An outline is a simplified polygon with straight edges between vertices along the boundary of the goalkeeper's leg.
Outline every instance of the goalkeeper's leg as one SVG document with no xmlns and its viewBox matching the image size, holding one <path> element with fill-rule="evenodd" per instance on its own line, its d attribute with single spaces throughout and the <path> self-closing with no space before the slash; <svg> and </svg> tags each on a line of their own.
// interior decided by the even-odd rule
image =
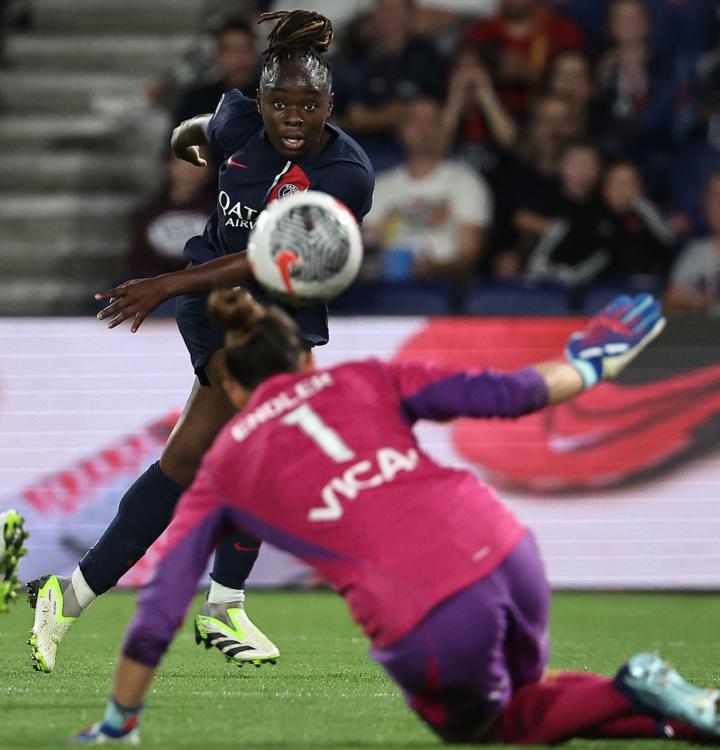
<svg viewBox="0 0 720 750">
<path fill-rule="evenodd" d="M 487 739 L 491 741 L 514 744 L 557 744 L 575 737 L 594 738 L 653 738 L 707 741 L 720 738 L 720 721 L 718 717 L 718 691 L 698 688 L 686 682 L 661 658 L 650 654 L 638 654 L 630 659 L 614 679 L 586 672 L 559 672 L 538 682 L 525 685 L 514 693 Z"/>
</svg>

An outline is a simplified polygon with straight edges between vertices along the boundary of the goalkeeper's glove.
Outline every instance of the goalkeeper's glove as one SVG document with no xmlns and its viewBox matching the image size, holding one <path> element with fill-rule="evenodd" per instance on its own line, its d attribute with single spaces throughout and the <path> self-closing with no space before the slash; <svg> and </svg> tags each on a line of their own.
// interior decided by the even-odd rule
<svg viewBox="0 0 720 750">
<path fill-rule="evenodd" d="M 616 377 L 664 328 L 667 320 L 663 317 L 660 303 L 651 294 L 640 294 L 633 297 L 625 295 L 618 297 L 591 319 L 586 330 L 570 335 L 565 350 L 567 360 L 579 370 L 586 389 L 592 387 L 602 380 Z"/>
</svg>

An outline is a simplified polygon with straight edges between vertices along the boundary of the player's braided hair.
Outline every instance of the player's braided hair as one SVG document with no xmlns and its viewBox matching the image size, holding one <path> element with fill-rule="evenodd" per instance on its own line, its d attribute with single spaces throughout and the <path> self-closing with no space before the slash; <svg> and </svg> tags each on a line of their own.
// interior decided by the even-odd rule
<svg viewBox="0 0 720 750">
<path fill-rule="evenodd" d="M 331 20 L 316 12 L 303 10 L 268 12 L 260 14 L 258 23 L 275 19 L 277 22 L 268 36 L 268 47 L 263 53 L 265 59 L 260 80 L 261 88 L 274 78 L 281 63 L 292 60 L 302 60 L 320 76 L 324 82 L 329 84 L 331 76 L 330 66 L 324 56 L 333 38 L 333 29 Z"/>
<path fill-rule="evenodd" d="M 212 291 L 208 301 L 208 311 L 211 319 L 227 331 L 225 342 L 227 369 L 231 376 L 243 387 L 251 390 L 268 377 L 283 372 L 294 372 L 299 369 L 301 358 L 306 348 L 302 334 L 296 323 L 277 306 L 263 306 L 245 289 L 229 289 Z"/>
</svg>

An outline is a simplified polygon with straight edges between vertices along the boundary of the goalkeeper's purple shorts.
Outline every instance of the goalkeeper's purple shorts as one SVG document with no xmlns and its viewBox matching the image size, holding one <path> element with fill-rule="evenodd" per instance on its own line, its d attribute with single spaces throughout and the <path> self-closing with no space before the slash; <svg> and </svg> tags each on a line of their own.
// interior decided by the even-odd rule
<svg viewBox="0 0 720 750">
<path fill-rule="evenodd" d="M 440 736 L 449 741 L 466 741 L 472 738 L 479 728 L 501 712 L 515 690 L 523 685 L 541 680 L 549 655 L 548 626 L 550 592 L 534 536 L 529 532 L 503 563 L 486 578 L 473 584 L 439 605 L 416 627 L 399 641 L 386 648 L 372 648 L 371 655 L 403 690 L 407 702 Z"/>
</svg>

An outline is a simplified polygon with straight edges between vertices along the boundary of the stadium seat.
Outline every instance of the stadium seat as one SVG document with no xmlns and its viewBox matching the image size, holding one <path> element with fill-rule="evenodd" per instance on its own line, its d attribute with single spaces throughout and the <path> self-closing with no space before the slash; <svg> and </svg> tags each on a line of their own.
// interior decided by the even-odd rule
<svg viewBox="0 0 720 750">
<path fill-rule="evenodd" d="M 447 315 L 455 312 L 453 303 L 454 297 L 454 287 L 448 283 L 431 281 L 418 281 L 394 283 L 378 281 L 356 283 L 339 297 L 328 303 L 330 314 L 347 315 Z"/>
<path fill-rule="evenodd" d="M 464 296 L 461 309 L 465 315 L 565 315 L 570 313 L 569 293 L 566 287 L 551 282 L 534 283 L 519 281 L 480 280 L 473 283 Z"/>
</svg>

